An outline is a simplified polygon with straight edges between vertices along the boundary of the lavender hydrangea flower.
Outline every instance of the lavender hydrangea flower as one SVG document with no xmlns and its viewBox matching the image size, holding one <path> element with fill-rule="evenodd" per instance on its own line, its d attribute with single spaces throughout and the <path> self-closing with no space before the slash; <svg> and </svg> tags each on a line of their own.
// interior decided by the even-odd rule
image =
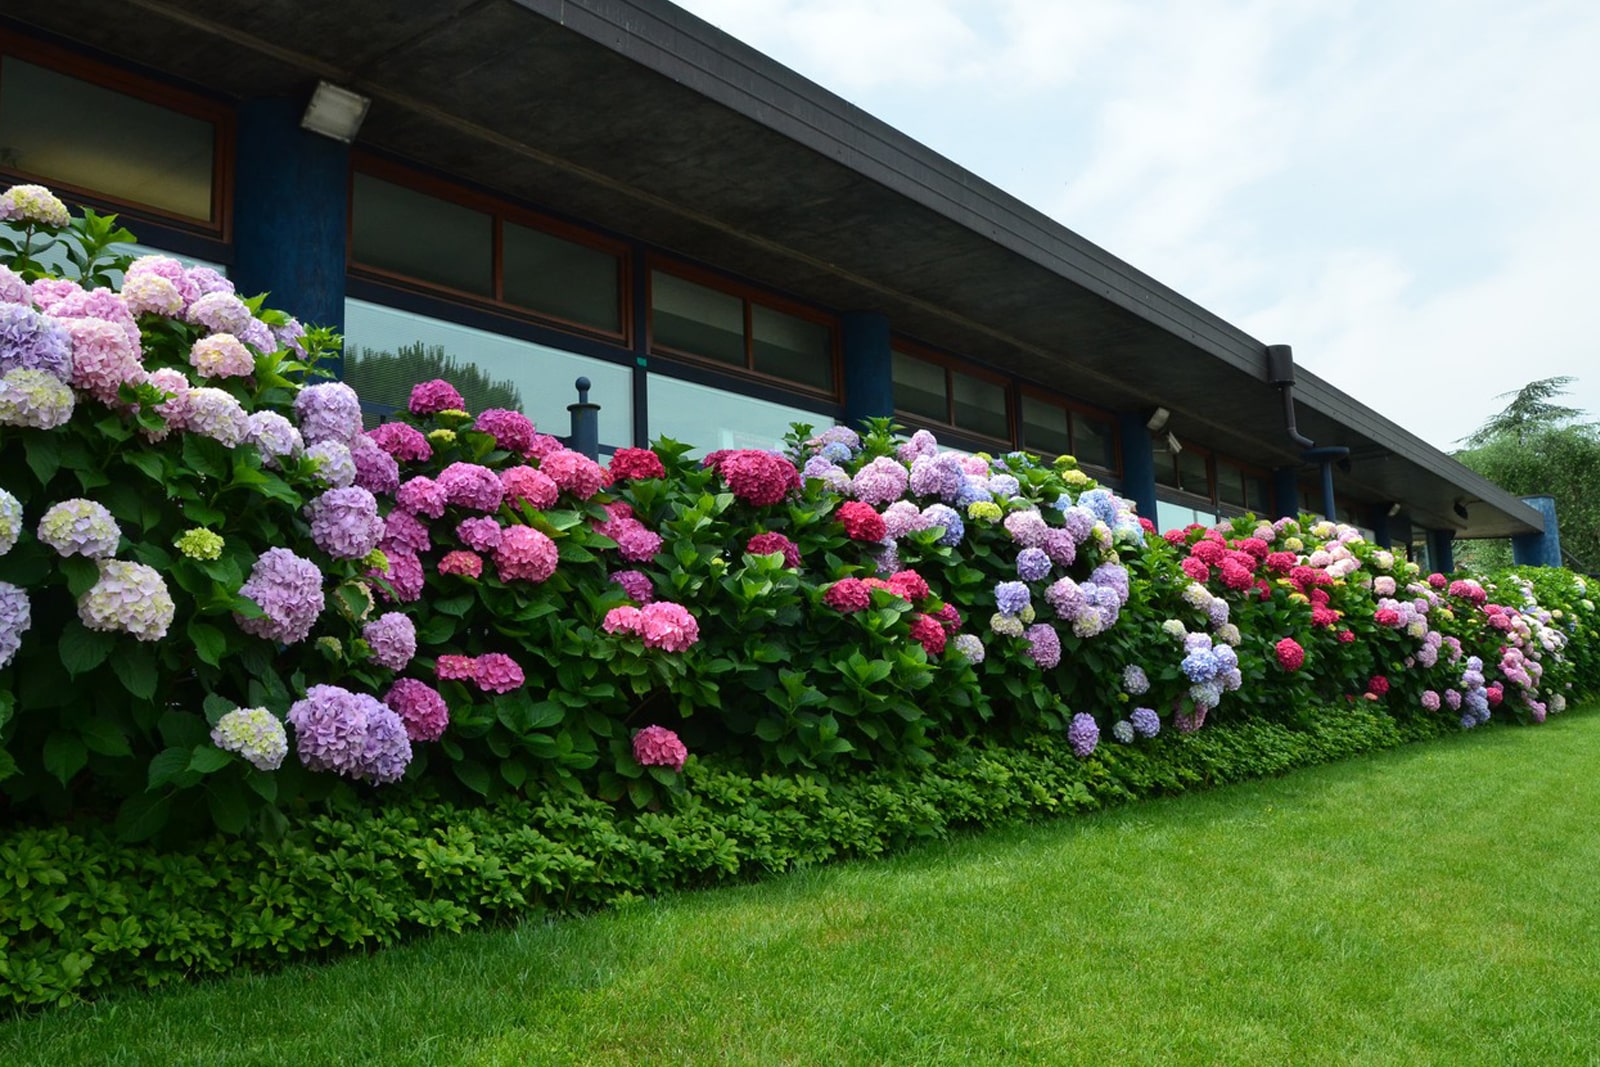
<svg viewBox="0 0 1600 1067">
<path fill-rule="evenodd" d="M 278 769 L 287 753 L 287 738 L 283 724 L 265 707 L 237 708 L 224 714 L 211 731 L 212 742 L 220 749 L 239 754 L 260 771 L 274 771 Z"/>
<path fill-rule="evenodd" d="M 986 655 L 982 641 L 977 635 L 969 633 L 957 634 L 953 641 L 953 646 L 970 664 L 977 665 L 983 663 Z"/>
<path fill-rule="evenodd" d="M 1083 507 L 1076 504 L 1063 510 L 1063 528 L 1068 531 L 1075 543 L 1081 544 L 1090 537 L 1095 521 L 1094 513 Z"/>
<path fill-rule="evenodd" d="M 237 399 L 226 391 L 211 387 L 192 388 L 185 394 L 182 422 L 189 430 L 215 440 L 230 448 L 238 447 L 245 440 L 249 430 L 249 417 Z"/>
<path fill-rule="evenodd" d="M 1138 735 L 1145 738 L 1155 737 L 1160 731 L 1160 717 L 1153 709 L 1146 707 L 1137 707 L 1131 714 L 1129 719 Z"/>
<path fill-rule="evenodd" d="M 330 488 L 343 488 L 355 484 L 356 468 L 348 446 L 343 442 L 331 439 L 326 439 L 313 444 L 306 452 L 306 457 L 316 463 L 315 476 L 318 481 Z"/>
<path fill-rule="evenodd" d="M 249 415 L 246 440 L 255 446 L 264 466 L 271 468 L 279 468 L 281 459 L 296 457 L 304 451 L 304 442 L 298 429 L 286 418 L 277 412 L 262 410 Z"/>
<path fill-rule="evenodd" d="M 1075 755 L 1081 758 L 1086 758 L 1094 752 L 1098 744 L 1100 732 L 1094 717 L 1086 713 L 1077 713 L 1072 718 L 1067 731 L 1067 739 Z"/>
<path fill-rule="evenodd" d="M 1023 548 L 1017 557 L 1016 566 L 1018 577 L 1025 582 L 1038 581 L 1048 577 L 1053 565 L 1049 556 L 1042 548 Z"/>
<path fill-rule="evenodd" d="M 75 397 L 69 386 L 44 370 L 19 368 L 0 375 L 0 425 L 48 429 L 53 429 L 65 424 L 71 417 L 75 408 Z"/>
<path fill-rule="evenodd" d="M 93 559 L 103 559 L 114 555 L 121 537 L 121 530 L 110 511 L 99 503 L 83 498 L 75 498 L 52 505 L 43 515 L 37 529 L 37 538 L 63 557 L 78 555 Z"/>
<path fill-rule="evenodd" d="M 997 608 L 1003 614 L 1010 616 L 1019 616 L 1023 610 L 1031 605 L 1031 594 L 1026 584 L 1016 581 L 998 582 L 994 591 Z"/>
<path fill-rule="evenodd" d="M 264 614 L 259 618 L 248 618 L 235 614 L 235 621 L 244 632 L 284 644 L 298 643 L 308 636 L 325 606 L 321 572 L 313 563 L 284 548 L 267 549 L 256 562 L 249 578 L 240 588 L 240 594 L 254 601 Z"/>
<path fill-rule="evenodd" d="M 959 544 L 964 536 L 965 531 L 963 519 L 955 509 L 942 503 L 927 506 L 922 512 L 923 528 L 942 527 L 945 532 L 937 539 L 937 544 L 952 547 Z"/>
<path fill-rule="evenodd" d="M 73 366 L 71 336 L 67 329 L 55 320 L 23 304 L 0 304 L 0 375 L 18 369 L 42 370 L 63 383 L 71 379 Z"/>
<path fill-rule="evenodd" d="M 22 635 L 31 627 L 30 603 L 26 593 L 20 587 L 0 581 L 0 669 L 5 669 L 20 648 Z"/>
<path fill-rule="evenodd" d="M 376 499 L 368 490 L 356 486 L 327 490 L 307 505 L 306 510 L 313 540 L 322 550 L 339 559 L 360 559 L 376 548 L 383 537 L 385 526 L 379 517 Z"/>
<path fill-rule="evenodd" d="M 1023 653 L 1043 669 L 1051 669 L 1058 665 L 1061 657 L 1061 649 L 1059 637 L 1054 628 L 1048 624 L 1038 623 L 1028 627 L 1024 634 L 1030 645 Z"/>
<path fill-rule="evenodd" d="M 1119 607 L 1127 604 L 1130 594 L 1130 582 L 1128 573 L 1125 567 L 1118 563 L 1107 562 L 1100 565 L 1091 573 L 1090 578 L 1099 588 L 1114 591 Z"/>
<path fill-rule="evenodd" d="M 1141 695 L 1149 691 L 1149 682 L 1147 674 L 1141 666 L 1130 664 L 1123 669 L 1123 687 L 1125 692 L 1134 695 Z"/>
<path fill-rule="evenodd" d="M 957 456 L 951 452 L 934 456 L 919 456 L 912 461 L 909 485 L 911 492 L 920 496 L 937 496 L 947 501 L 955 497 L 965 476 Z"/>
<path fill-rule="evenodd" d="M 1030 508 L 1014 512 L 1006 517 L 1003 525 L 1014 541 L 1023 547 L 1038 548 L 1044 544 L 1049 528 L 1042 515 L 1035 509 Z"/>
<path fill-rule="evenodd" d="M 954 502 L 958 508 L 968 508 L 971 504 L 979 502 L 989 502 L 993 499 L 985 480 L 970 476 L 966 476 L 956 494 Z"/>
<path fill-rule="evenodd" d="M 297 752 L 302 763 L 311 771 L 332 771 L 346 777 L 384 785 L 401 779 L 412 755 L 405 724 L 398 714 L 375 698 L 329 685 L 310 686 L 305 698 L 292 705 L 287 718 L 295 729 Z"/>
<path fill-rule="evenodd" d="M 370 647 L 372 661 L 382 668 L 396 672 L 404 670 L 416 653 L 417 639 L 414 625 L 409 617 L 397 612 L 388 612 L 367 623 L 363 629 L 363 637 Z"/>
<path fill-rule="evenodd" d="M 1109 490 L 1102 488 L 1095 488 L 1086 491 L 1078 497 L 1077 506 L 1089 510 L 1096 520 L 1112 525 L 1117 520 L 1117 509 L 1116 498 Z"/>
<path fill-rule="evenodd" d="M 77 602 L 79 618 L 88 629 L 128 633 L 143 641 L 158 640 L 165 636 L 175 614 L 175 605 L 160 574 L 148 565 L 119 560 L 98 560 L 100 578 Z"/>
<path fill-rule="evenodd" d="M 896 500 L 884 510 L 883 516 L 888 536 L 892 538 L 899 538 L 924 528 L 923 512 L 913 503 L 905 500 Z"/>
<path fill-rule="evenodd" d="M 897 499 L 905 492 L 908 482 L 907 468 L 889 457 L 880 455 L 861 467 L 852 480 L 852 491 L 856 499 L 877 506 Z"/>
<path fill-rule="evenodd" d="M 305 440 L 314 445 L 325 440 L 336 440 L 348 446 L 363 431 L 359 397 L 351 387 L 341 381 L 319 384 L 302 389 L 294 401 L 294 410 Z"/>
<path fill-rule="evenodd" d="M 185 317 L 192 323 L 205 326 L 211 332 L 238 336 L 248 328 L 253 316 L 244 302 L 230 292 L 214 292 L 201 295 L 188 307 Z"/>
<path fill-rule="evenodd" d="M 1122 719 L 1113 724 L 1112 733 L 1116 740 L 1124 744 L 1132 743 L 1136 736 L 1135 728 L 1127 719 Z"/>
<path fill-rule="evenodd" d="M 1020 484 L 1017 478 L 1008 474 L 994 474 L 987 481 L 987 487 L 993 498 L 1008 499 L 1018 495 L 1021 490 Z"/>
</svg>

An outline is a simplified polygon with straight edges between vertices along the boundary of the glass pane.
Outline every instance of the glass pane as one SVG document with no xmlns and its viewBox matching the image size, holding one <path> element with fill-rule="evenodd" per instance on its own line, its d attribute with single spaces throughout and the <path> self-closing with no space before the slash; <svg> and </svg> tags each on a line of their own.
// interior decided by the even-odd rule
<svg viewBox="0 0 1600 1067">
<path fill-rule="evenodd" d="M 1153 459 L 1155 470 L 1155 478 L 1158 485 L 1177 488 L 1179 484 L 1177 474 L 1176 457 L 1166 449 L 1164 442 L 1157 441 Z"/>
<path fill-rule="evenodd" d="M 1022 447 L 1050 456 L 1071 452 L 1069 416 L 1066 410 L 1058 406 L 1024 394 L 1021 400 L 1022 414 Z"/>
<path fill-rule="evenodd" d="M 1112 422 L 1074 413 L 1072 419 L 1074 434 L 1075 458 L 1082 464 L 1088 464 L 1109 470 L 1115 467 L 1115 431 Z M 1156 466 L 1160 467 L 1161 458 L 1158 454 Z"/>
<path fill-rule="evenodd" d="M 1007 409 L 1007 392 L 1005 386 L 959 372 L 951 371 L 951 384 L 954 403 L 954 423 L 958 428 L 986 436 L 1011 441 Z"/>
<path fill-rule="evenodd" d="M 1196 521 L 1196 514 L 1192 509 L 1166 501 L 1158 500 L 1155 522 L 1159 531 L 1164 532 L 1175 529 L 1182 529 Z"/>
<path fill-rule="evenodd" d="M 492 296 L 493 223 L 490 215 L 357 172 L 354 184 L 352 258 L 356 263 L 484 296 Z"/>
<path fill-rule="evenodd" d="M 542 431 L 565 438 L 571 430 L 567 405 L 578 400 L 573 382 L 581 375 L 592 380 L 590 399 L 601 405 L 599 415 L 601 443 L 610 448 L 632 444 L 632 371 L 628 367 L 351 298 L 346 301 L 346 353 L 344 377 L 369 407 L 381 409 L 404 407 L 414 383 L 439 377 L 454 383 L 473 413 L 491 407 L 512 408 L 526 413 Z"/>
<path fill-rule="evenodd" d="M 753 370 L 832 392 L 834 388 L 832 331 L 825 325 L 752 303 L 751 316 Z"/>
<path fill-rule="evenodd" d="M 1245 506 L 1244 474 L 1242 470 L 1233 464 L 1219 462 L 1217 466 L 1217 497 L 1222 503 L 1239 507 Z"/>
<path fill-rule="evenodd" d="M 611 253 L 508 222 L 503 227 L 503 278 L 504 300 L 559 319 L 612 332 L 621 332 L 619 257 Z"/>
<path fill-rule="evenodd" d="M 894 405 L 897 410 L 942 423 L 948 422 L 950 417 L 947 400 L 945 371 L 943 367 L 894 351 L 892 355 L 892 369 Z"/>
<path fill-rule="evenodd" d="M 1213 494 L 1209 483 L 1207 457 L 1192 450 L 1184 450 L 1178 457 L 1180 488 L 1187 492 L 1210 499 Z"/>
<path fill-rule="evenodd" d="M 651 273 L 652 324 L 652 341 L 655 346 L 671 348 L 742 367 L 746 366 L 743 303 L 742 299 L 659 271 Z"/>
<path fill-rule="evenodd" d="M 803 422 L 821 430 L 834 423 L 830 415 L 753 398 L 652 372 L 648 377 L 649 435 L 652 441 L 664 435 L 693 446 L 695 454 L 729 448 L 781 449 L 791 423 Z"/>
<path fill-rule="evenodd" d="M 211 123 L 7 56 L 0 63 L 0 164 L 13 169 L 196 220 L 211 221 L 215 130 Z"/>
<path fill-rule="evenodd" d="M 1258 516 L 1268 516 L 1271 511 L 1271 505 L 1269 499 L 1268 484 L 1266 479 L 1246 475 L 1245 481 L 1247 497 L 1246 502 L 1246 507 Z"/>
</svg>

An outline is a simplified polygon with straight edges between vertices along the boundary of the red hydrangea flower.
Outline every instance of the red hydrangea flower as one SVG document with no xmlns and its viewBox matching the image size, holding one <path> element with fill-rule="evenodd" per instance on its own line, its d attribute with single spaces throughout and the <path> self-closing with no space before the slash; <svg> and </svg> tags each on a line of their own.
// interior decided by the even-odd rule
<svg viewBox="0 0 1600 1067">
<path fill-rule="evenodd" d="M 869 505 L 858 501 L 849 501 L 840 505 L 837 514 L 849 537 L 854 540 L 872 542 L 881 542 L 887 534 L 886 525 L 881 515 Z"/>
<path fill-rule="evenodd" d="M 1186 531 L 1177 528 L 1168 530 L 1162 534 L 1163 539 L 1175 546 L 1181 546 L 1186 542 L 1187 538 Z"/>
<path fill-rule="evenodd" d="M 663 478 L 666 474 L 664 466 L 658 455 L 648 448 L 620 448 L 613 454 L 608 468 L 613 481 L 637 479 Z"/>
<path fill-rule="evenodd" d="M 1339 612 L 1323 606 L 1315 606 L 1312 610 L 1312 625 L 1319 627 L 1333 627 L 1341 616 Z"/>
<path fill-rule="evenodd" d="M 1427 576 L 1427 582 L 1433 589 L 1445 589 L 1448 584 L 1448 579 L 1441 573 L 1435 572 Z"/>
<path fill-rule="evenodd" d="M 759 450 L 719 450 L 708 455 L 703 462 L 704 466 L 713 468 L 720 474 L 738 499 L 754 506 L 768 506 L 779 503 L 790 493 L 801 488 L 800 473 L 789 460 L 773 453 Z"/>
<path fill-rule="evenodd" d="M 1155 524 L 1148 518 L 1141 515 L 1138 519 L 1140 526 L 1145 533 L 1150 533 L 1155 532 Z"/>
<path fill-rule="evenodd" d="M 1326 589 L 1320 588 L 1313 588 L 1309 594 L 1309 599 L 1313 605 L 1327 606 L 1329 604 L 1331 595 Z"/>
<path fill-rule="evenodd" d="M 1267 559 L 1270 553 L 1270 547 L 1265 540 L 1255 537 L 1250 537 L 1239 540 L 1236 546 L 1237 550 L 1247 553 L 1259 562 Z"/>
<path fill-rule="evenodd" d="M 1489 704 L 1496 707 L 1500 705 L 1503 699 L 1504 692 L 1502 684 L 1497 681 L 1487 687 L 1485 691 Z"/>
<path fill-rule="evenodd" d="M 1194 544 L 1190 550 L 1191 556 L 1211 566 L 1219 565 L 1223 561 L 1225 554 L 1225 547 L 1214 540 L 1202 539 Z"/>
<path fill-rule="evenodd" d="M 944 627 L 936 620 L 925 614 L 918 613 L 913 616 L 910 623 L 910 636 L 921 644 L 929 657 L 936 657 L 944 652 L 948 638 Z"/>
<path fill-rule="evenodd" d="M 1255 588 L 1257 591 L 1258 599 L 1264 601 L 1270 599 L 1272 594 L 1272 588 L 1269 582 L 1264 579 L 1257 579 L 1255 582 Z"/>
<path fill-rule="evenodd" d="M 1265 562 L 1268 570 L 1281 574 L 1288 574 L 1295 566 L 1297 562 L 1297 556 L 1290 552 L 1272 552 L 1267 555 Z"/>
<path fill-rule="evenodd" d="M 888 580 L 888 587 L 891 592 L 913 603 L 918 603 L 927 598 L 931 592 L 927 582 L 913 570 L 903 570 L 893 574 Z"/>
<path fill-rule="evenodd" d="M 1380 625 L 1387 627 L 1397 627 L 1400 623 L 1400 617 L 1398 612 L 1393 609 L 1384 608 L 1376 611 L 1374 617 L 1375 621 Z"/>
<path fill-rule="evenodd" d="M 1369 680 L 1367 688 L 1368 692 L 1381 697 L 1389 691 L 1390 685 L 1389 681 L 1385 675 L 1374 675 Z"/>
<path fill-rule="evenodd" d="M 1351 643 L 1356 640 L 1356 636 L 1353 631 L 1346 629 L 1337 633 L 1337 640 L 1341 643 Z"/>
<path fill-rule="evenodd" d="M 831 585 L 823 596 L 824 603 L 835 610 L 847 614 L 866 609 L 870 605 L 871 595 L 871 588 L 865 581 L 848 576 Z"/>
<path fill-rule="evenodd" d="M 1185 574 L 1194 581 L 1204 583 L 1210 580 L 1210 567 L 1200 558 L 1196 556 L 1188 556 L 1180 562 L 1180 567 Z"/>
<path fill-rule="evenodd" d="M 1251 588 L 1254 583 L 1251 570 L 1230 559 L 1224 561 L 1221 567 L 1221 580 L 1226 587 L 1233 590 L 1240 591 Z"/>
<path fill-rule="evenodd" d="M 1301 645 L 1291 637 L 1285 637 L 1276 643 L 1275 648 L 1277 660 L 1281 668 L 1288 671 L 1297 671 L 1303 665 L 1305 653 Z"/>
<path fill-rule="evenodd" d="M 785 567 L 798 568 L 801 562 L 799 547 L 783 534 L 776 532 L 765 532 L 751 537 L 747 545 L 746 552 L 753 555 L 765 555 L 777 552 L 783 555 Z"/>
</svg>

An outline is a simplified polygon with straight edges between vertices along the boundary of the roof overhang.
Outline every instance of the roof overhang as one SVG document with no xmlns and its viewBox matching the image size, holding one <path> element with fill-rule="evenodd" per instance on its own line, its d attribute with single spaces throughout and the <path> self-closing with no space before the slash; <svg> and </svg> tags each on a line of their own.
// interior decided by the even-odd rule
<svg viewBox="0 0 1600 1067">
<path fill-rule="evenodd" d="M 1263 466 L 1297 465 L 1301 459 L 1285 433 L 1280 395 L 1266 381 L 1263 343 L 903 134 L 686 12 L 657 0 L 460 0 L 403 6 L 372 0 L 55 0 L 21 9 L 13 19 L 230 98 L 308 95 L 319 78 L 351 88 L 374 100 L 357 144 L 413 161 L 838 309 L 883 310 L 899 331 L 1113 409 L 1167 406 L 1180 436 Z M 1404 500 L 1412 523 L 1474 538 L 1542 531 L 1541 514 L 1333 386 L 1301 370 L 1297 392 L 1300 429 L 1320 445 L 1346 445 L 1353 459 L 1340 489 L 1375 502 Z"/>
</svg>

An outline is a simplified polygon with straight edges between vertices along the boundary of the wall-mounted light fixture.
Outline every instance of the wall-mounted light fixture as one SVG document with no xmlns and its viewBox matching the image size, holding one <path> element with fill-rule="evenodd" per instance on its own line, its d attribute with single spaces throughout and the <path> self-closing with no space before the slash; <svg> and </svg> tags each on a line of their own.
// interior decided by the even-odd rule
<svg viewBox="0 0 1600 1067">
<path fill-rule="evenodd" d="M 1179 441 L 1173 433 L 1168 432 L 1166 436 L 1166 440 L 1169 451 L 1175 455 L 1182 452 L 1183 447 Z"/>
<path fill-rule="evenodd" d="M 1453 511 L 1456 516 L 1466 522 L 1469 518 L 1469 514 L 1467 508 L 1463 499 L 1459 498 L 1453 503 Z"/>
<path fill-rule="evenodd" d="M 371 102 L 369 98 L 325 81 L 319 81 L 300 123 L 305 129 L 348 144 L 354 140 L 368 112 Z"/>
<path fill-rule="evenodd" d="M 1397 501 L 1392 503 L 1387 510 L 1387 516 L 1391 518 L 1398 516 L 1402 510 L 1402 504 Z"/>
<path fill-rule="evenodd" d="M 1147 421 L 1147 427 L 1150 432 L 1157 433 L 1165 429 L 1170 417 L 1169 409 L 1157 406 Z"/>
</svg>

